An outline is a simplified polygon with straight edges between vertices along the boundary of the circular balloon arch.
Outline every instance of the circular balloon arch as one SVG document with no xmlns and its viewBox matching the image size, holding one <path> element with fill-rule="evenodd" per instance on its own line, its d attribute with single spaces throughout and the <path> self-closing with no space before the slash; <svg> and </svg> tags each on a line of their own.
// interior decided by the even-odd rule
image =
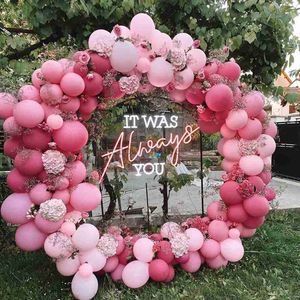
<svg viewBox="0 0 300 300">
<path fill-rule="evenodd" d="M 129 27 L 116 25 L 111 32 L 100 29 L 92 33 L 88 41 L 89 49 L 76 52 L 71 59 L 51 60 L 45 62 L 32 75 L 32 83 L 21 87 L 17 97 L 7 93 L 0 93 L 0 117 L 5 119 L 3 127 L 8 136 L 4 146 L 4 153 L 14 161 L 14 167 L 7 177 L 7 184 L 13 193 L 5 199 L 1 207 L 1 215 L 7 223 L 18 225 L 15 236 L 16 246 L 25 251 L 33 251 L 43 248 L 47 255 L 55 259 L 58 272 L 65 276 L 72 276 L 72 292 L 76 299 L 92 299 L 97 292 L 98 282 L 95 274 L 108 273 L 114 281 L 121 281 L 130 288 L 140 288 L 150 279 L 159 282 L 170 282 L 174 277 L 176 263 L 187 272 L 196 272 L 204 262 L 211 269 L 223 268 L 230 262 L 237 262 L 244 256 L 244 249 L 240 238 L 251 237 L 264 222 L 269 209 L 269 202 L 275 198 L 275 193 L 267 185 L 271 179 L 271 156 L 275 149 L 274 139 L 277 129 L 264 110 L 264 97 L 259 91 L 251 91 L 239 81 L 241 69 L 233 59 L 225 61 L 221 58 L 229 54 L 226 47 L 210 58 L 201 50 L 199 41 L 184 33 L 179 33 L 172 40 L 168 35 L 157 30 L 153 21 L 148 15 L 141 13 L 133 17 Z M 106 102 L 99 102 L 99 98 L 111 101 L 136 93 L 147 94 L 158 88 L 168 95 L 169 99 L 178 103 L 188 102 L 189 106 L 197 115 L 199 129 L 205 133 L 221 132 L 222 138 L 218 145 L 218 151 L 223 156 L 222 167 L 226 174 L 220 190 L 220 200 L 212 202 L 207 209 L 207 216 L 190 218 L 181 224 L 170 222 L 164 223 L 158 233 L 136 234 L 118 227 L 111 227 L 101 235 L 96 227 L 85 222 L 87 215 L 100 204 L 101 195 L 97 186 L 88 181 L 82 152 L 89 139 L 85 123 L 96 109 L 102 110 Z M 96 171 L 89 176 L 94 182 L 100 179 Z"/>
</svg>

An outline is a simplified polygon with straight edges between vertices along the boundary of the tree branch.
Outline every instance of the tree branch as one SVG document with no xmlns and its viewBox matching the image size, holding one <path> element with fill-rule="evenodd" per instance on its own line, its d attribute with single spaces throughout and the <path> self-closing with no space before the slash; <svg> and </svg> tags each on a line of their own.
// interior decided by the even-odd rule
<svg viewBox="0 0 300 300">
<path fill-rule="evenodd" d="M 3 27 L 3 29 L 9 31 L 11 33 L 22 33 L 31 34 L 35 34 L 34 30 L 30 29 L 16 28 Z"/>
</svg>

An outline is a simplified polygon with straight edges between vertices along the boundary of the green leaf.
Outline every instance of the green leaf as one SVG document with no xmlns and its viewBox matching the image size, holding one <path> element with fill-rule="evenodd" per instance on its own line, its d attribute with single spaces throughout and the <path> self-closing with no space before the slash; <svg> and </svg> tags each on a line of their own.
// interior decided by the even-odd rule
<svg viewBox="0 0 300 300">
<path fill-rule="evenodd" d="M 256 33 L 253 31 L 249 32 L 246 32 L 244 36 L 244 38 L 250 45 L 256 38 Z"/>
</svg>

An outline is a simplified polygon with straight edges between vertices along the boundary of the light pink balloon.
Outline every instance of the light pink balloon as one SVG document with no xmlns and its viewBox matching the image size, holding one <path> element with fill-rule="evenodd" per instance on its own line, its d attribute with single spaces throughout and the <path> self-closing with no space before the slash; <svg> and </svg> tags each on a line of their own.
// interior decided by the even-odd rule
<svg viewBox="0 0 300 300">
<path fill-rule="evenodd" d="M 274 153 L 276 148 L 276 144 L 273 138 L 270 136 L 266 134 L 262 134 L 258 139 L 258 146 L 257 150 L 260 156 L 260 157 L 264 158 L 270 156 Z"/>
<path fill-rule="evenodd" d="M 56 114 L 51 114 L 51 115 L 47 117 L 47 124 L 51 129 L 56 130 L 62 127 L 63 123 L 63 120 L 61 116 Z"/>
<path fill-rule="evenodd" d="M 52 198 L 56 199 L 60 199 L 65 203 L 63 204 L 68 204 L 70 200 L 70 193 L 68 189 L 63 190 L 55 191 L 52 197 Z"/>
<path fill-rule="evenodd" d="M 234 166 L 236 162 L 227 160 L 225 159 L 223 159 L 221 163 L 221 166 L 223 170 L 227 172 L 231 172 L 232 171 Z"/>
<path fill-rule="evenodd" d="M 18 227 L 17 231 L 16 229 L 15 239 L 17 246 L 24 251 L 35 251 L 42 248 L 47 235 L 38 230 L 34 223 L 34 222 L 31 221 Z"/>
<path fill-rule="evenodd" d="M 31 80 L 32 78 L 32 83 L 35 87 L 39 89 L 42 85 L 46 83 L 46 81 L 45 81 L 41 70 L 40 68 L 36 70 L 32 73 Z"/>
<path fill-rule="evenodd" d="M 44 111 L 40 104 L 35 101 L 31 100 L 25 100 L 20 102 L 15 106 L 14 111 L 14 117 L 17 123 L 22 126 L 28 128 L 32 128 L 34 127 L 43 121 L 44 117 Z"/>
<path fill-rule="evenodd" d="M 262 159 L 259 156 L 255 155 L 247 155 L 249 156 L 244 156 L 240 159 L 239 164 L 240 167 L 246 175 L 251 176 L 257 175 L 261 173 L 262 172 L 264 167 L 264 163 Z"/>
<path fill-rule="evenodd" d="M 8 223 L 15 224 L 24 224 L 30 221 L 27 217 L 26 218 L 27 213 L 33 204 L 30 199 L 28 193 L 14 193 L 10 195 L 3 201 L 3 202 L 1 206 L 1 215 L 4 220 Z"/>
<path fill-rule="evenodd" d="M 145 262 L 150 262 L 153 258 L 154 254 L 153 249 L 154 244 L 153 241 L 147 238 L 139 238 L 141 239 L 137 240 L 133 247 L 133 253 L 136 258 L 140 261 Z"/>
<path fill-rule="evenodd" d="M 114 255 L 115 256 L 108 257 L 106 263 L 104 267 L 104 271 L 108 273 L 110 273 L 114 271 L 117 267 L 119 265 L 119 261 L 118 256 Z"/>
<path fill-rule="evenodd" d="M 176 233 L 182 232 L 182 230 L 180 226 L 177 223 L 173 222 L 166 222 L 161 226 L 160 233 L 163 238 L 166 238 L 171 239 L 174 235 Z"/>
<path fill-rule="evenodd" d="M 239 146 L 239 140 L 235 139 L 230 139 L 225 142 L 223 146 L 223 154 L 226 159 L 232 161 L 239 161 L 241 157 Z"/>
<path fill-rule="evenodd" d="M 80 102 L 79 98 L 75 97 L 67 97 L 67 98 L 65 101 L 63 97 L 63 100 L 59 107 L 61 111 L 66 112 L 71 112 L 75 113 L 79 108 L 80 106 Z"/>
<path fill-rule="evenodd" d="M 81 251 L 87 251 L 91 250 L 96 247 L 97 244 L 99 239 L 99 232 L 97 228 L 91 224 L 83 224 L 78 227 L 78 228 L 72 237 L 72 241 L 75 247 Z"/>
<path fill-rule="evenodd" d="M 63 220 L 60 220 L 56 222 L 51 221 L 47 220 L 39 213 L 37 213 L 34 220 L 35 224 L 40 231 L 49 234 L 58 231 L 61 226 L 63 222 Z"/>
<path fill-rule="evenodd" d="M 223 257 L 227 260 L 231 262 L 236 262 L 242 259 L 242 258 L 244 254 L 244 248 L 240 240 L 238 239 L 233 239 L 229 238 L 221 242 L 221 253 Z"/>
<path fill-rule="evenodd" d="M 22 134 L 22 127 L 17 123 L 15 118 L 12 116 L 10 117 L 8 117 L 3 123 L 3 128 L 4 132 L 11 136 L 18 136 Z"/>
<path fill-rule="evenodd" d="M 245 210 L 250 216 L 255 217 L 263 217 L 267 215 L 269 211 L 269 203 L 267 199 L 263 196 L 256 194 L 253 195 L 253 196 L 244 200 L 243 205 Z"/>
<path fill-rule="evenodd" d="M 83 92 L 85 88 L 85 84 L 83 79 L 82 78 L 82 77 L 75 73 L 68 73 L 64 75 L 60 83 L 61 88 L 66 95 L 73 97 L 78 96 Z"/>
<path fill-rule="evenodd" d="M 199 250 L 202 246 L 204 241 L 203 235 L 200 230 L 199 230 L 195 228 L 188 228 L 185 232 L 189 239 L 189 251 L 195 251 Z"/>
<path fill-rule="evenodd" d="M 261 134 L 263 129 L 262 126 L 261 122 L 257 119 L 256 118 L 252 119 L 248 119 L 248 121 L 246 125 L 238 131 L 239 136 L 244 139 L 251 140 L 257 139 Z"/>
<path fill-rule="evenodd" d="M 155 25 L 151 17 L 148 15 L 144 13 L 139 13 L 133 17 L 130 23 L 130 26 L 131 36 L 139 40 L 145 40 L 150 41 L 155 29 Z"/>
<path fill-rule="evenodd" d="M 122 274 L 122 279 L 125 285 L 131 288 L 139 288 L 146 284 L 149 279 L 149 264 L 145 262 L 141 261 L 132 261 L 124 267 Z"/>
<path fill-rule="evenodd" d="M 275 138 L 277 134 L 277 128 L 276 124 L 272 121 L 269 121 L 269 122 L 267 126 L 264 131 L 264 133 L 272 137 L 273 138 Z"/>
<path fill-rule="evenodd" d="M 208 216 L 211 220 L 215 220 L 216 219 L 226 221 L 227 219 L 227 215 L 226 210 L 223 206 L 223 204 L 219 201 L 214 201 L 210 203 L 207 208 L 207 212 Z"/>
<path fill-rule="evenodd" d="M 79 257 L 80 261 L 81 264 L 86 263 L 87 263 L 92 266 L 93 272 L 96 272 L 102 270 L 106 264 L 107 260 L 105 256 L 96 248 L 92 248 L 91 250 L 85 251 L 80 251 Z"/>
<path fill-rule="evenodd" d="M 70 237 L 61 232 L 55 232 L 51 234 L 45 239 L 44 245 L 44 249 L 47 255 L 53 258 L 65 258 L 70 256 L 75 250 L 75 249 L 72 244 L 72 241 Z"/>
<path fill-rule="evenodd" d="M 97 293 L 98 289 L 98 281 L 95 275 L 91 274 L 90 276 L 86 277 L 80 275 L 79 270 L 74 276 L 72 280 L 71 287 L 73 295 L 76 299 L 83 300 L 89 300 L 93 298 Z"/>
<path fill-rule="evenodd" d="M 142 73 L 147 73 L 150 69 L 150 63 L 149 59 L 145 58 L 146 57 L 143 57 L 139 58 L 139 59 L 137 63 L 137 69 Z"/>
<path fill-rule="evenodd" d="M 239 79 L 241 73 L 241 69 L 239 65 L 235 62 L 233 61 L 229 61 L 220 65 L 218 69 L 218 74 L 219 74 L 228 79 L 232 81 L 235 81 Z"/>
<path fill-rule="evenodd" d="M 107 31 L 102 29 L 101 29 L 94 31 L 90 36 L 88 42 L 89 49 L 93 50 L 97 52 L 103 52 L 103 45 L 107 46 L 108 48 L 113 46 L 114 42 L 115 42 L 114 39 L 113 35 Z"/>
<path fill-rule="evenodd" d="M 198 271 L 200 268 L 202 262 L 201 259 L 200 254 L 196 251 L 191 251 L 193 252 L 189 252 L 189 260 L 185 263 L 179 265 L 182 267 L 183 271 L 184 270 L 190 273 L 194 273 Z"/>
<path fill-rule="evenodd" d="M 225 222 L 220 220 L 214 220 L 209 224 L 208 229 L 208 233 L 210 237 L 211 238 L 219 242 L 220 242 L 228 238 L 228 234 L 229 230 Z"/>
<path fill-rule="evenodd" d="M 73 161 L 75 162 L 70 162 L 66 164 L 63 174 L 65 176 L 69 179 L 70 185 L 70 186 L 74 186 L 79 184 L 80 183 L 85 179 L 86 175 L 86 168 L 84 164 L 80 161 Z"/>
<path fill-rule="evenodd" d="M 240 232 L 237 228 L 233 228 L 229 230 L 229 238 L 234 239 L 239 239 L 240 237 Z"/>
<path fill-rule="evenodd" d="M 165 57 L 168 53 L 169 51 L 172 47 L 172 40 L 169 35 L 168 35 L 157 30 L 156 29 L 152 36 L 151 41 L 152 50 L 158 55 L 161 56 Z"/>
<path fill-rule="evenodd" d="M 245 104 L 245 109 L 249 117 L 255 117 L 262 111 L 264 104 L 264 96 L 259 92 L 255 91 L 248 94 L 243 98 L 243 100 Z"/>
<path fill-rule="evenodd" d="M 194 43 L 193 39 L 189 34 L 185 33 L 178 33 L 173 39 L 173 45 L 176 46 L 180 46 L 178 47 L 185 49 L 183 50 L 188 50 L 188 48 L 192 47 L 193 43 Z"/>
<path fill-rule="evenodd" d="M 129 72 L 136 66 L 138 58 L 137 51 L 135 47 L 131 42 L 127 41 L 117 41 L 114 45 L 112 51 L 112 53 L 110 57 L 110 61 L 112 66 L 115 70 L 120 72 L 125 73 Z"/>
<path fill-rule="evenodd" d="M 19 169 L 13 168 L 9 173 L 7 177 L 7 184 L 10 189 L 14 192 L 19 193 L 24 193 L 26 192 L 27 184 L 29 177 L 23 175 L 17 170 Z"/>
<path fill-rule="evenodd" d="M 128 27 L 122 25 L 118 25 L 121 31 L 120 36 L 121 37 L 125 39 L 131 39 L 131 33 Z M 113 39 L 117 39 L 119 37 L 115 34 L 114 29 L 111 31 L 111 35 L 115 38 Z"/>
<path fill-rule="evenodd" d="M 149 82 L 154 86 L 159 87 L 163 87 L 170 83 L 172 81 L 173 77 L 173 72 L 172 65 L 163 58 L 162 57 L 158 57 L 153 60 L 150 65 L 150 69 L 147 75 L 148 77 Z"/>
<path fill-rule="evenodd" d="M 176 89 L 181 90 L 185 90 L 190 87 L 194 80 L 194 76 L 193 71 L 189 68 L 187 68 L 182 71 L 175 72 L 174 75 L 174 85 Z"/>
<path fill-rule="evenodd" d="M 34 150 L 24 149 L 17 154 L 15 158 L 14 164 L 17 169 L 24 175 L 29 176 L 34 176 L 39 174 L 43 169 L 42 155 L 40 151 Z"/>
<path fill-rule="evenodd" d="M 71 276 L 75 274 L 78 270 L 80 266 L 80 263 L 78 255 L 77 255 L 73 257 L 63 258 L 61 258 L 56 260 L 56 266 L 57 270 L 61 275 L 66 276 Z"/>
<path fill-rule="evenodd" d="M 237 132 L 236 130 L 232 130 L 228 128 L 226 124 L 223 124 L 220 130 L 221 135 L 225 138 L 230 139 L 235 137 Z"/>
<path fill-rule="evenodd" d="M 30 190 L 29 194 L 31 199 L 33 203 L 39 205 L 47 200 L 51 199 L 52 197 L 52 193 L 48 191 L 48 187 L 46 184 L 42 183 L 38 183 Z"/>
<path fill-rule="evenodd" d="M 247 125 L 248 120 L 248 116 L 245 110 L 241 109 L 236 109 L 238 110 L 231 110 L 228 115 L 225 122 L 227 127 L 232 130 L 238 130 L 242 128 Z"/>
<path fill-rule="evenodd" d="M 32 85 L 25 85 L 20 88 L 18 93 L 18 97 L 20 101 L 25 100 L 33 100 L 39 102 L 41 102 L 40 93 L 39 94 L 39 89 Z"/>
<path fill-rule="evenodd" d="M 58 84 L 46 84 L 42 86 L 40 90 L 40 95 L 42 99 L 47 105 L 54 106 L 61 103 L 63 95 L 63 92 L 61 88 Z"/>
<path fill-rule="evenodd" d="M 115 270 L 110 273 L 112 274 L 110 274 L 113 281 L 121 281 L 122 279 L 122 274 L 125 267 L 125 265 L 119 264 L 115 269 Z"/>
<path fill-rule="evenodd" d="M 25 147 L 29 149 L 38 149 L 43 151 L 48 149 L 48 145 L 51 140 L 51 134 L 48 132 L 39 128 L 33 128 L 29 130 L 26 130 L 22 136 L 22 140 L 24 144 Z"/>
<path fill-rule="evenodd" d="M 214 269 L 219 269 L 227 266 L 228 262 L 228 260 L 226 260 L 221 254 L 216 257 L 211 259 L 206 259 L 206 262 L 209 268 Z"/>
<path fill-rule="evenodd" d="M 200 252 L 206 259 L 210 259 L 214 258 L 220 254 L 220 243 L 212 239 L 206 239 L 203 244 L 203 245 L 200 250 Z"/>
<path fill-rule="evenodd" d="M 64 222 L 61 226 L 59 230 L 61 232 L 70 237 L 75 233 L 76 229 L 76 225 L 72 222 Z"/>
<path fill-rule="evenodd" d="M 202 50 L 198 49 L 191 49 L 187 54 L 187 66 L 195 73 L 199 71 L 205 66 L 206 62 L 206 56 L 204 52 Z"/>
<path fill-rule="evenodd" d="M 50 61 L 47 61 L 42 64 L 41 71 L 43 75 L 44 78 L 51 83 L 59 83 L 64 73 L 64 71 L 62 65 L 56 61 L 52 60 L 48 60 Z"/>
</svg>

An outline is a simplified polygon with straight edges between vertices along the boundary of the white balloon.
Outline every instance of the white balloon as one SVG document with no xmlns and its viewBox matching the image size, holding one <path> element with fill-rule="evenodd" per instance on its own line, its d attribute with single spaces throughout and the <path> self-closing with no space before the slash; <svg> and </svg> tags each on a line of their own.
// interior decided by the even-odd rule
<svg viewBox="0 0 300 300">
<path fill-rule="evenodd" d="M 71 286 L 72 292 L 74 297 L 79 300 L 89 300 L 93 298 L 96 294 L 98 289 L 98 281 L 95 275 L 93 274 L 87 277 L 82 277 L 79 273 L 78 271 L 73 278 Z"/>
<path fill-rule="evenodd" d="M 98 242 L 100 236 L 97 228 L 91 224 L 81 224 L 75 232 L 72 237 L 72 241 L 74 245 L 78 250 L 83 251 L 87 251 L 92 249 L 95 248 Z"/>
<path fill-rule="evenodd" d="M 93 249 L 84 252 L 80 252 L 79 256 L 80 262 L 81 264 L 85 263 L 89 263 L 92 267 L 94 272 L 101 270 L 105 266 L 106 262 L 106 258 L 97 248 L 93 248 Z"/>
</svg>

